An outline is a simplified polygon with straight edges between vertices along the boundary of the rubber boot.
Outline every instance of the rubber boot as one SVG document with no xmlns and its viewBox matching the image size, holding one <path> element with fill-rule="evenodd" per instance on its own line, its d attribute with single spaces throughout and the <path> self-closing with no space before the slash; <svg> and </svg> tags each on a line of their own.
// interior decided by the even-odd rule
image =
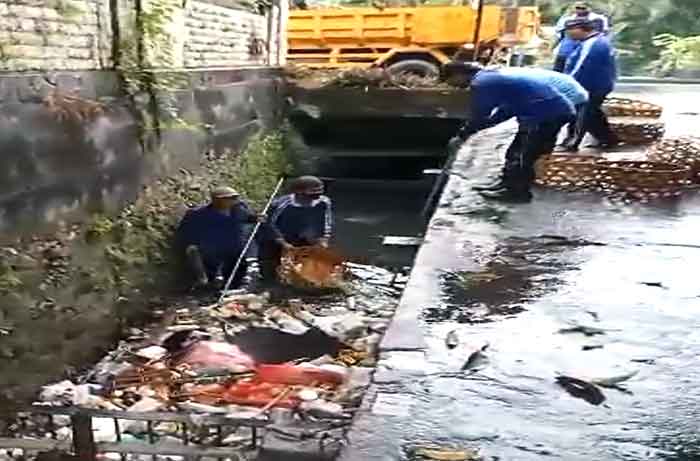
<svg viewBox="0 0 700 461">
<path fill-rule="evenodd" d="M 479 192 L 486 191 L 493 191 L 501 189 L 505 187 L 506 185 L 502 177 L 497 179 L 493 182 L 488 184 L 477 185 L 472 187 L 472 190 Z"/>
<path fill-rule="evenodd" d="M 528 188 L 523 188 L 503 187 L 497 190 L 489 190 L 481 191 L 480 194 L 485 198 L 492 200 L 510 203 L 529 203 L 533 199 L 532 194 Z"/>
</svg>

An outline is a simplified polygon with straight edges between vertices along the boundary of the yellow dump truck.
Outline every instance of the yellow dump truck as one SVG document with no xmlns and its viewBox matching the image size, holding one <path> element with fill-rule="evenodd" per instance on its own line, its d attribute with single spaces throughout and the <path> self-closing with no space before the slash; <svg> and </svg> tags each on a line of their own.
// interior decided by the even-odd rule
<svg viewBox="0 0 700 461">
<path fill-rule="evenodd" d="M 537 34 L 539 27 L 539 13 L 537 7 L 506 8 L 496 5 L 484 5 L 479 19 L 479 9 L 470 4 L 462 6 L 443 6 L 427 5 L 399 7 L 362 7 L 295 9 L 290 12 L 288 24 L 288 61 L 293 64 L 317 68 L 369 67 L 374 66 L 387 68 L 391 72 L 408 72 L 424 75 L 433 75 L 439 73 L 439 66 L 452 59 L 472 59 L 477 48 L 479 57 L 510 49 L 516 45 L 530 42 Z"/>
</svg>

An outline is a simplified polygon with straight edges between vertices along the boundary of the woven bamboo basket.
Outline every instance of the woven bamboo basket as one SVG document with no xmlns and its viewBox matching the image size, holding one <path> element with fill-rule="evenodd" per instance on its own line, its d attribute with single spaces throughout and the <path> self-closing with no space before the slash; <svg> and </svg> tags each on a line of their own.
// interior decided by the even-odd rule
<svg viewBox="0 0 700 461">
<path fill-rule="evenodd" d="M 320 247 L 298 247 L 284 253 L 281 259 L 281 263 L 278 269 L 278 275 L 281 282 L 287 285 L 304 289 L 329 289 L 338 288 L 342 283 L 345 274 L 344 259 L 331 250 Z"/>
<path fill-rule="evenodd" d="M 602 159 L 601 157 L 586 155 L 549 155 L 539 159 L 535 166 L 536 178 L 536 184 L 546 187 L 564 190 L 575 190 L 584 191 L 597 189 L 598 185 L 598 176 L 597 165 Z"/>
<path fill-rule="evenodd" d="M 609 194 L 637 200 L 645 200 L 678 196 L 690 185 L 690 167 L 660 162 L 644 161 L 605 161 L 597 163 L 598 173 L 598 184 L 603 191 Z"/>
<path fill-rule="evenodd" d="M 613 97 L 606 99 L 603 107 L 605 111 L 609 116 L 613 116 L 657 118 L 661 117 L 663 108 L 661 106 L 638 100 L 625 98 Z"/>
<path fill-rule="evenodd" d="M 617 117 L 609 119 L 611 128 L 621 143 L 632 145 L 648 145 L 662 138 L 665 132 L 665 125 L 661 120 L 648 118 Z"/>
<path fill-rule="evenodd" d="M 691 172 L 690 179 L 694 184 L 700 184 L 700 140 L 687 137 L 664 139 L 656 143 L 648 149 L 647 153 L 649 161 L 655 161 L 690 167 Z"/>
</svg>

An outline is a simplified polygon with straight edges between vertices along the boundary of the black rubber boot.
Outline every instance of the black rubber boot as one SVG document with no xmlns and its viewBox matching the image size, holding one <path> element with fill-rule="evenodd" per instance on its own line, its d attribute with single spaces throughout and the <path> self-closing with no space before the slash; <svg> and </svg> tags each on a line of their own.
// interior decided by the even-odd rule
<svg viewBox="0 0 700 461">
<path fill-rule="evenodd" d="M 485 191 L 493 191 L 501 189 L 505 187 L 505 183 L 501 177 L 493 182 L 488 184 L 477 185 L 472 187 L 472 190 L 480 192 Z"/>
<path fill-rule="evenodd" d="M 526 189 L 516 189 L 503 187 L 497 190 L 486 190 L 479 192 L 483 197 L 492 200 L 510 203 L 529 203 L 532 199 L 532 193 Z"/>
</svg>

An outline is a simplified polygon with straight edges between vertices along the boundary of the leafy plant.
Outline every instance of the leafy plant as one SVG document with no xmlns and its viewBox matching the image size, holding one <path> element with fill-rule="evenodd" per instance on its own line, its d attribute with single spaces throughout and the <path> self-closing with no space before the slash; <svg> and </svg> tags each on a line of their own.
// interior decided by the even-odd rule
<svg viewBox="0 0 700 461">
<path fill-rule="evenodd" d="M 651 68 L 654 72 L 661 74 L 667 74 L 677 70 L 689 67 L 700 67 L 700 35 L 685 37 L 681 37 L 671 34 L 660 34 L 654 38 L 653 44 L 661 49 L 659 58 L 652 63 Z"/>
</svg>

